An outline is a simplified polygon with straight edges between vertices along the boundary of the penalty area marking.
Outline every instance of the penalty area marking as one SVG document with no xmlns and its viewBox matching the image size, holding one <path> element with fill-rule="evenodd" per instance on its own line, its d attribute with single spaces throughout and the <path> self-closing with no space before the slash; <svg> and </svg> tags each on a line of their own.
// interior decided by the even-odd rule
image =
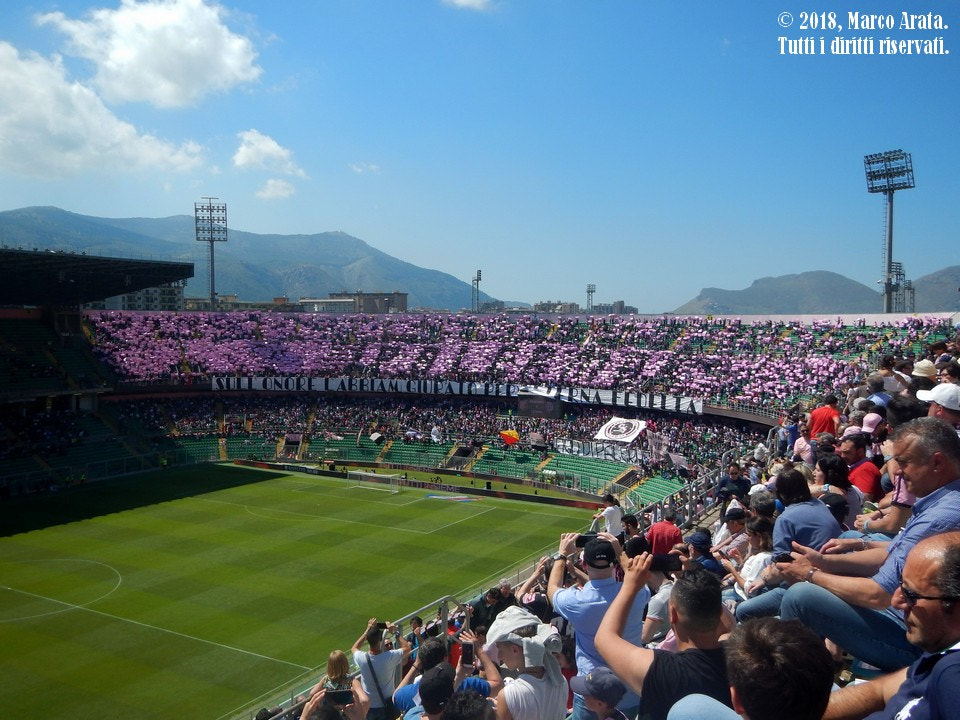
<svg viewBox="0 0 960 720">
<path fill-rule="evenodd" d="M 389 526 L 328 516 L 319 514 L 313 514 L 280 509 L 259 507 L 250 505 L 206 498 L 200 498 L 202 501 L 242 508 L 251 515 L 264 519 L 271 520 L 279 519 L 266 514 L 259 515 L 250 508 L 254 508 L 264 513 L 275 513 L 316 520 L 325 520 L 334 522 L 372 527 L 416 534 L 430 534 L 430 531 L 419 530 Z"/>
<path fill-rule="evenodd" d="M 359 488 L 341 487 L 338 485 L 331 485 L 328 479 L 326 483 L 312 482 L 288 478 L 289 482 L 305 487 L 288 490 L 291 492 L 306 493 L 319 489 L 328 490 L 334 490 L 343 494 L 337 495 L 339 497 L 356 499 L 356 495 L 350 491 Z M 366 499 L 360 500 L 360 502 L 386 505 L 394 507 L 404 507 L 419 502 L 425 498 L 421 497 L 416 497 L 404 502 L 396 502 L 381 500 L 374 500 Z"/>
</svg>

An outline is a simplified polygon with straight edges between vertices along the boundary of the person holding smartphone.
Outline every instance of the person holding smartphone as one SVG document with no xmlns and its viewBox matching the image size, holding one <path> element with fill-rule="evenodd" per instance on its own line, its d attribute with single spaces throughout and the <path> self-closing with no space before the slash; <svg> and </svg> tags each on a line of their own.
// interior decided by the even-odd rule
<svg viewBox="0 0 960 720">
<path fill-rule="evenodd" d="M 723 590 L 723 601 L 732 609 L 763 586 L 763 581 L 759 579 L 762 571 L 773 562 L 772 555 L 773 540 L 772 536 L 774 524 L 769 519 L 762 517 L 754 517 L 747 521 L 745 528 L 748 540 L 748 554 L 739 568 L 730 558 L 721 551 L 714 552 L 714 556 L 732 578 L 735 584 Z"/>
<path fill-rule="evenodd" d="M 482 637 L 468 630 L 459 632 L 458 639 L 461 645 L 460 661 L 456 667 L 455 688 L 459 691 L 471 690 L 479 693 L 486 697 L 496 697 L 503 685 L 498 667 L 484 650 Z M 393 701 L 398 710 L 405 714 L 421 704 L 420 687 L 421 678 L 434 667 L 445 664 L 450 665 L 449 644 L 445 638 L 427 638 L 422 644 L 418 657 L 397 687 L 393 695 Z M 477 677 L 474 673 L 478 662 L 483 672 L 484 677 Z"/>
<path fill-rule="evenodd" d="M 354 662 L 360 670 L 361 686 L 369 698 L 370 710 L 367 715 L 368 720 L 391 720 L 392 697 L 396 684 L 396 671 L 411 652 L 412 648 L 406 638 L 399 634 L 397 626 L 392 623 L 386 623 L 386 631 L 392 634 L 397 642 L 401 644 L 401 649 L 387 650 L 383 648 L 383 637 L 385 630 L 379 627 L 377 618 L 370 618 L 365 630 L 351 647 Z M 368 651 L 360 650 L 365 641 L 369 647 Z"/>
<path fill-rule="evenodd" d="M 555 555 L 547 592 L 556 612 L 574 626 L 576 642 L 576 659 L 578 676 L 586 676 L 595 668 L 605 664 L 598 652 L 593 639 L 603 617 L 621 587 L 614 576 L 614 564 L 619 559 L 627 560 L 616 537 L 609 532 L 602 532 L 594 539 L 589 540 L 583 549 L 583 560 L 589 581 L 580 589 L 562 587 L 568 556 L 575 552 L 578 533 L 562 534 L 558 551 Z M 644 610 L 650 597 L 650 591 L 645 587 L 638 594 L 630 608 L 625 633 L 630 642 L 639 645 L 642 639 Z M 588 708 L 583 696 L 575 693 L 572 720 L 590 720 L 595 714 Z M 640 702 L 638 695 L 628 691 L 620 700 L 619 708 L 629 717 L 635 715 Z"/>
</svg>

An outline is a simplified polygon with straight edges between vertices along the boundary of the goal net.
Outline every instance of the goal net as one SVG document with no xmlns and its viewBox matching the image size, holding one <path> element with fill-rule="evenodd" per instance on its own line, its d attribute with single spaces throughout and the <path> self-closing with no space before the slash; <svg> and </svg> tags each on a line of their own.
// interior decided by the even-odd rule
<svg viewBox="0 0 960 720">
<path fill-rule="evenodd" d="M 397 474 L 378 473 L 362 471 L 348 471 L 348 478 L 350 482 L 348 487 L 353 488 L 358 488 L 388 492 L 394 494 L 399 493 L 401 488 L 400 482 L 401 476 Z"/>
</svg>

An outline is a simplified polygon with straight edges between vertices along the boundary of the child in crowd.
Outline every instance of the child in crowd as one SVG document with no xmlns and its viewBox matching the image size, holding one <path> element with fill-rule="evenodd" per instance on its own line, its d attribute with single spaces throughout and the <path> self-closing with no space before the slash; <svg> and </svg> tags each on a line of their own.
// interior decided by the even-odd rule
<svg viewBox="0 0 960 720">
<path fill-rule="evenodd" d="M 627 720 L 626 716 L 616 708 L 626 691 L 626 687 L 612 671 L 602 666 L 593 669 L 590 673 L 584 676 L 577 676 L 570 679 L 569 684 L 572 690 L 583 697 L 586 707 L 595 714 L 599 720 Z"/>
</svg>

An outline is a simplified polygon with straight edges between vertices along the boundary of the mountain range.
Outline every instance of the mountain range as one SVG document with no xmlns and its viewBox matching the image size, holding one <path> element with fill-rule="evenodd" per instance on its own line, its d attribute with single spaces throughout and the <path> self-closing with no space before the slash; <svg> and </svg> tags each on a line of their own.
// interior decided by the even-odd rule
<svg viewBox="0 0 960 720">
<path fill-rule="evenodd" d="M 749 287 L 742 290 L 728 290 L 712 287 L 703 289 L 697 297 L 673 311 L 680 315 L 735 314 L 741 315 L 762 314 L 788 315 L 792 314 L 879 313 L 882 308 L 881 292 L 831 271 L 811 271 L 803 273 L 757 279 Z M 960 266 L 951 266 L 922 277 L 912 282 L 914 293 L 914 311 L 919 312 L 943 312 L 960 310 Z"/>
<path fill-rule="evenodd" d="M 329 292 L 351 291 L 382 292 L 398 291 L 408 293 L 408 307 L 456 310 L 471 307 L 472 285 L 444 272 L 422 268 L 393 257 L 344 232 L 326 232 L 307 235 L 257 234 L 230 229 L 228 242 L 216 245 L 215 257 L 218 294 L 236 294 L 240 300 L 263 301 L 284 295 L 294 300 L 304 297 L 326 297 Z M 195 262 L 195 277 L 187 282 L 186 295 L 204 298 L 208 293 L 208 249 L 196 242 L 195 219 L 187 214 L 162 218 L 101 218 L 81 215 L 52 207 L 33 207 L 0 212 L 0 245 L 28 249 L 59 250 L 117 257 Z M 741 291 L 706 287 L 693 299 L 675 310 L 675 314 L 771 314 L 878 313 L 882 305 L 879 291 L 830 271 L 812 271 L 798 274 L 760 278 Z M 960 311 L 960 265 L 948 267 L 913 281 L 916 312 Z M 481 303 L 494 299 L 481 292 Z M 524 303 L 506 302 L 510 308 Z"/>
<path fill-rule="evenodd" d="M 424 269 L 393 257 L 344 232 L 327 232 L 308 235 L 267 235 L 229 229 L 228 242 L 215 244 L 215 267 L 217 291 L 220 295 L 234 294 L 245 301 L 266 301 L 283 296 L 296 300 L 306 297 L 321 298 L 340 291 L 408 292 L 408 307 L 457 310 L 471 307 L 472 286 L 442 271 Z M 157 218 L 102 218 L 85 216 L 51 207 L 33 207 L 0 212 L 0 244 L 26 249 L 60 250 L 126 258 L 195 262 L 195 276 L 187 282 L 186 296 L 205 297 L 209 294 L 209 245 L 197 243 L 195 217 L 186 215 Z M 481 303 L 493 299 L 481 292 Z"/>
</svg>

